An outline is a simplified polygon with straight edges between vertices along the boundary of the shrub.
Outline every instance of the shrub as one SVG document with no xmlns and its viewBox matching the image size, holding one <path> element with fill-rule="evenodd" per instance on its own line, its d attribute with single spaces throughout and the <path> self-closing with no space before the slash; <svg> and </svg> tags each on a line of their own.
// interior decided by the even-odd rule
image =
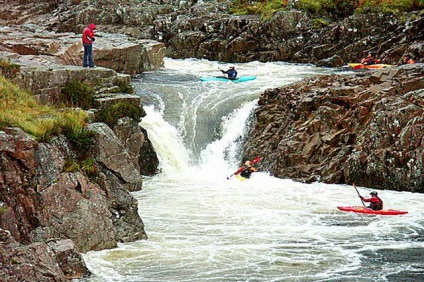
<svg viewBox="0 0 424 282">
<path fill-rule="evenodd" d="M 117 86 L 118 86 L 120 94 L 121 93 L 134 93 L 134 90 L 131 84 L 128 84 L 122 81 L 118 81 L 114 84 Z"/>
<path fill-rule="evenodd" d="M 119 102 L 108 107 L 103 110 L 99 111 L 96 117 L 96 119 L 105 123 L 110 127 L 114 127 L 117 123 L 120 118 L 126 117 L 130 117 L 138 121 L 143 114 L 143 110 L 139 107 L 135 106 L 135 105 L 128 102 Z"/>
<path fill-rule="evenodd" d="M 20 71 L 20 66 L 16 64 L 14 64 L 7 60 L 1 59 L 0 60 L 0 74 L 2 74 L 5 78 L 10 79 L 14 78 Z"/>
<path fill-rule="evenodd" d="M 86 84 L 79 81 L 74 80 L 66 83 L 64 88 L 62 90 L 61 100 L 65 102 L 69 106 L 75 107 L 79 107 L 83 109 L 89 109 L 93 107 L 95 102 L 94 97 L 95 99 L 95 94 L 94 89 L 90 86 Z"/>
<path fill-rule="evenodd" d="M 68 123 L 63 126 L 63 133 L 71 143 L 73 149 L 79 154 L 79 158 L 84 158 L 89 155 L 90 155 L 93 143 L 94 132 L 86 129 L 79 124 L 72 123 Z"/>
</svg>

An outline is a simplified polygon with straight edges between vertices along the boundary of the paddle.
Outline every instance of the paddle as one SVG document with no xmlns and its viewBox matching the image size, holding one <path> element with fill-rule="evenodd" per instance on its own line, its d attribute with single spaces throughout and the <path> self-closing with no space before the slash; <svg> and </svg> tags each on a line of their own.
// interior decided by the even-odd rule
<svg viewBox="0 0 424 282">
<path fill-rule="evenodd" d="M 352 184 L 355 189 L 357 193 L 360 198 L 363 205 L 366 206 L 362 199 L 360 194 L 355 184 L 353 182 Z"/>
<path fill-rule="evenodd" d="M 233 176 L 236 175 L 237 175 L 243 171 L 245 168 L 246 170 L 246 166 L 243 166 L 240 168 L 235 172 L 226 178 L 229 179 Z M 254 158 L 251 162 L 252 165 L 259 162 L 260 161 L 260 157 L 255 157 L 257 158 Z"/>
</svg>

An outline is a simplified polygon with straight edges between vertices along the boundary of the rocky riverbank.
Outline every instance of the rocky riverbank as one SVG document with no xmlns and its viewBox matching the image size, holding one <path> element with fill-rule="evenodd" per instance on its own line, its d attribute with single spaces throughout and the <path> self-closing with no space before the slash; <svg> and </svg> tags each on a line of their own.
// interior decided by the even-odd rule
<svg viewBox="0 0 424 282">
<path fill-rule="evenodd" d="M 145 131 L 138 123 L 143 114 L 139 118 L 124 117 L 115 124 L 109 125 L 99 120 L 100 113 L 125 104 L 144 114 L 140 97 L 131 93 L 131 76 L 144 71 L 157 69 L 162 66 L 165 48 L 163 43 L 102 33 L 96 43 L 97 65 L 103 67 L 89 68 L 80 67 L 82 53 L 80 38 L 71 33 L 52 33 L 37 25 L 19 25 L 0 28 L 1 47 L 0 59 L 15 66 L 17 71 L 7 74 L 10 80 L 24 89 L 31 91 L 39 102 L 61 104 L 64 89 L 72 82 L 77 82 L 92 88 L 94 92 L 93 108 L 86 109 L 91 124 L 86 128 L 91 132 L 94 143 L 89 152 L 83 152 L 61 134 L 47 141 L 37 141 L 29 134 L 16 127 L 5 127 L 0 132 L 0 264 L 0 277 L 6 281 L 67 281 L 73 278 L 79 278 L 90 274 L 79 252 L 116 247 L 118 242 L 127 242 L 147 238 L 143 223 L 138 213 L 138 203 L 129 192 L 142 189 L 143 175 L 151 175 L 157 172 L 158 160 Z M 81 159 L 82 152 L 90 157 Z"/>
<path fill-rule="evenodd" d="M 30 3 L 14 0 L 1 7 L 3 21 L 18 24 L 23 22 L 41 24 L 50 30 L 57 32 L 69 32 L 80 33 L 87 24 L 88 19 L 97 23 L 100 31 L 116 34 L 125 34 L 135 38 L 156 40 L 166 44 L 168 57 L 179 58 L 186 58 L 190 57 L 228 62 L 269 61 L 285 61 L 316 64 L 320 66 L 336 67 L 352 62 L 357 62 L 364 56 L 364 52 L 372 50 L 388 64 L 397 64 L 405 53 L 411 53 L 416 60 L 424 60 L 423 38 L 424 34 L 424 11 L 418 11 L 405 15 L 363 14 L 354 14 L 344 17 L 325 15 L 316 16 L 296 10 L 287 10 L 276 13 L 270 20 L 264 21 L 257 16 L 248 15 L 242 16 L 234 16 L 228 13 L 228 8 L 232 1 L 227 0 L 181 1 L 176 0 L 148 1 L 125 0 L 118 3 L 112 0 L 98 1 L 60 1 L 46 0 Z"/>
</svg>

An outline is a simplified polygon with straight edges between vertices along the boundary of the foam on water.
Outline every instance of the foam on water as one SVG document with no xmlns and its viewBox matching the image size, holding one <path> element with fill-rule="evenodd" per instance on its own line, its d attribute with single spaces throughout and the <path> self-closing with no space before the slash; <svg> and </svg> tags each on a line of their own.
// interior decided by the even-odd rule
<svg viewBox="0 0 424 282">
<path fill-rule="evenodd" d="M 398 216 L 376 216 L 341 212 L 335 206 L 362 205 L 352 185 L 330 185 L 322 183 L 305 184 L 286 179 L 277 179 L 264 172 L 254 173 L 249 181 L 240 181 L 233 177 L 226 179 L 238 168 L 242 143 L 247 133 L 249 121 L 259 96 L 266 88 L 280 86 L 316 74 L 324 74 L 330 71 L 312 66 L 254 62 L 236 65 L 240 75 L 256 75 L 258 80 L 229 85 L 222 83 L 201 83 L 197 77 L 217 75 L 217 67 L 226 68 L 223 64 L 201 60 L 175 60 L 167 59 L 163 70 L 143 75 L 141 79 L 134 82 L 136 90 L 149 104 L 142 125 L 147 131 L 161 162 L 162 174 L 145 178 L 143 190 L 132 194 L 138 199 L 140 216 L 143 220 L 149 239 L 120 245 L 115 249 L 88 253 L 83 256 L 94 276 L 85 281 L 338 281 L 396 281 L 396 275 L 422 277 L 423 263 L 413 258 L 424 246 L 424 195 L 406 192 L 379 191 L 387 208 L 408 210 L 409 214 Z M 359 187 L 361 194 L 367 195 L 373 187 Z"/>
</svg>

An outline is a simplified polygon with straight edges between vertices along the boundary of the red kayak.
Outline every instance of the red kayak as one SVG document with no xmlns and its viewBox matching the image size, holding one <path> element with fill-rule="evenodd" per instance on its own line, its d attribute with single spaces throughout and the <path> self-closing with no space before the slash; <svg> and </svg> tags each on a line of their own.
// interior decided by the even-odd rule
<svg viewBox="0 0 424 282">
<path fill-rule="evenodd" d="M 397 215 L 409 213 L 407 211 L 403 211 L 390 209 L 378 210 L 373 210 L 369 208 L 362 206 L 338 206 L 337 208 L 340 210 L 348 212 L 352 212 L 366 214 L 386 215 Z"/>
</svg>

